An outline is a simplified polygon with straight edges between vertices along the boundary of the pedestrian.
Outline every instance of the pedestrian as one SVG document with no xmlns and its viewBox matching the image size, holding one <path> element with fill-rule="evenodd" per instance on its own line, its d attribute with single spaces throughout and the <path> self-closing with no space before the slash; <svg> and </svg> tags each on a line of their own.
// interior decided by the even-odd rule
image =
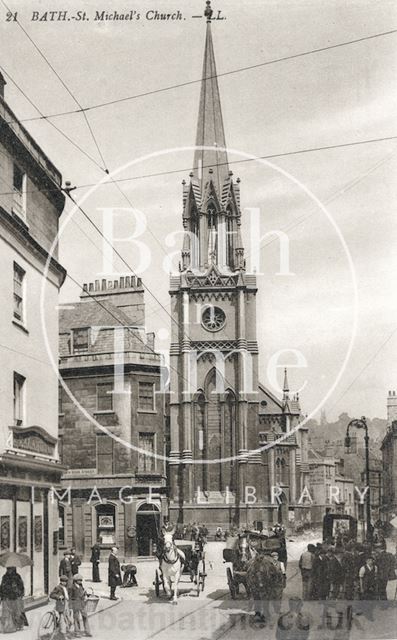
<svg viewBox="0 0 397 640">
<path fill-rule="evenodd" d="M 59 583 L 52 591 L 49 597 L 55 601 L 55 608 L 59 617 L 59 632 L 64 639 L 66 633 L 69 633 L 71 628 L 71 621 L 69 603 L 69 594 L 67 586 L 69 581 L 68 575 L 60 575 Z"/>
<path fill-rule="evenodd" d="M 289 599 L 289 610 L 278 618 L 276 633 L 276 640 L 307 640 L 310 632 L 310 618 L 308 615 L 301 612 L 303 604 L 301 599 L 294 597 Z"/>
<path fill-rule="evenodd" d="M 84 627 L 84 635 L 90 637 L 92 636 L 90 630 L 86 606 L 87 594 L 83 586 L 83 577 L 79 574 L 75 574 L 73 577 L 73 584 L 69 592 L 70 607 L 73 613 L 74 631 L 76 636 L 81 636 L 82 626 Z"/>
<path fill-rule="evenodd" d="M 329 589 L 329 598 L 334 600 L 338 599 L 340 594 L 344 576 L 343 575 L 342 567 L 333 549 L 331 547 L 327 552 L 328 567 Z"/>
<path fill-rule="evenodd" d="M 71 587 L 73 578 L 70 551 L 66 550 L 63 554 L 63 558 L 60 562 L 59 569 L 59 576 L 67 576 L 68 580 L 68 588 Z"/>
<path fill-rule="evenodd" d="M 186 538 L 187 540 L 191 540 L 192 529 L 192 525 L 189 523 L 188 522 L 186 529 Z"/>
<path fill-rule="evenodd" d="M 91 547 L 91 556 L 90 561 L 92 564 L 92 582 L 101 582 L 99 569 L 100 561 L 100 547 L 98 541 Z"/>
<path fill-rule="evenodd" d="M 7 567 L 6 572 L 2 578 L 0 588 L 0 597 L 2 602 L 1 623 L 1 633 L 7 633 L 14 632 L 22 629 L 28 625 L 27 619 L 24 610 L 23 598 L 24 594 L 24 586 L 22 578 L 17 572 L 15 567 Z"/>
<path fill-rule="evenodd" d="M 377 599 L 377 591 L 378 587 L 377 582 L 377 568 L 373 557 L 369 556 L 364 564 L 360 569 L 359 573 L 361 594 L 361 599 L 367 601 L 367 616 L 369 620 L 373 620 L 373 601 Z"/>
<path fill-rule="evenodd" d="M 342 573 L 344 577 L 344 598 L 347 600 L 353 600 L 359 590 L 359 577 L 358 575 L 360 566 L 359 565 L 359 556 L 354 542 L 350 541 L 347 545 L 341 559 L 341 563 Z"/>
<path fill-rule="evenodd" d="M 313 564 L 315 556 L 315 546 L 312 544 L 308 544 L 307 550 L 302 553 L 299 560 L 299 568 L 301 572 L 302 584 L 302 600 L 310 600 L 311 596 L 312 588 L 312 580 Z"/>
<path fill-rule="evenodd" d="M 325 600 L 329 592 L 328 563 L 325 553 L 322 547 L 320 547 L 314 559 L 313 564 L 312 576 L 313 580 L 312 585 L 312 595 L 311 599 L 316 600 Z"/>
<path fill-rule="evenodd" d="M 184 540 L 186 539 L 187 531 L 187 527 L 188 526 L 184 525 L 182 531 L 182 539 Z"/>
<path fill-rule="evenodd" d="M 70 553 L 70 559 L 72 574 L 73 576 L 77 574 L 79 570 L 79 566 L 81 565 L 81 561 L 80 557 L 76 554 L 75 548 L 71 548 Z"/>
<path fill-rule="evenodd" d="M 137 569 L 136 565 L 132 564 L 124 564 L 126 565 L 121 565 L 121 569 L 124 573 L 123 577 L 122 586 L 123 588 L 130 587 L 134 587 L 138 585 L 136 578 Z"/>
<path fill-rule="evenodd" d="M 198 538 L 199 534 L 199 528 L 195 521 L 192 525 L 191 540 L 194 541 Z"/>
<path fill-rule="evenodd" d="M 279 560 L 284 563 L 285 569 L 287 566 L 287 562 L 288 558 L 286 542 L 284 531 L 281 527 L 279 531 L 278 535 L 280 543 L 280 546 L 278 554 Z"/>
<path fill-rule="evenodd" d="M 378 595 L 380 600 L 387 600 L 387 585 L 389 580 L 393 580 L 396 578 L 395 573 L 395 559 L 392 554 L 382 549 L 381 549 L 375 553 L 375 561 L 377 572 Z"/>
<path fill-rule="evenodd" d="M 275 551 L 274 551 L 270 554 L 271 558 L 272 562 L 273 562 L 277 569 L 281 571 L 283 577 L 282 581 L 283 585 L 284 589 L 286 585 L 286 569 L 284 563 L 279 558 L 279 552 Z"/>
<path fill-rule="evenodd" d="M 115 596 L 116 588 L 122 584 L 121 577 L 120 563 L 118 557 L 117 558 L 118 551 L 117 547 L 112 547 L 111 552 L 109 556 L 108 563 L 108 585 L 110 588 L 110 600 L 117 600 L 117 597 Z"/>
</svg>

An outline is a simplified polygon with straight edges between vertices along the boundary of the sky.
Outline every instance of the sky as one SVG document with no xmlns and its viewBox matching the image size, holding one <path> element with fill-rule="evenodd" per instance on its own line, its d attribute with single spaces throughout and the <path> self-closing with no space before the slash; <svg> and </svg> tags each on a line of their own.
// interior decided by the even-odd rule
<svg viewBox="0 0 397 640">
<path fill-rule="evenodd" d="M 260 160 L 253 158 L 397 135 L 396 117 L 397 33 L 391 34 L 293 59 L 257 66 L 266 62 L 393 30 L 397 25 L 397 9 L 394 2 L 322 0 L 255 1 L 220 0 L 211 4 L 226 19 L 213 22 L 212 29 L 228 153 L 235 179 L 240 176 L 243 234 L 249 271 L 256 267 L 258 284 L 257 309 L 261 381 L 276 392 L 268 369 L 280 351 L 279 363 L 289 365 L 291 390 L 300 389 L 301 406 L 308 415 L 323 404 L 330 420 L 346 410 L 352 416 L 385 417 L 387 391 L 397 387 L 396 252 L 396 205 L 397 139 Z M 115 245 L 127 264 L 144 279 L 148 331 L 157 332 L 157 349 L 168 350 L 170 329 L 167 254 L 181 248 L 182 179 L 187 179 L 193 160 L 200 86 L 201 73 L 206 20 L 192 17 L 203 13 L 204 1 L 167 2 L 136 0 L 133 6 L 112 0 L 52 2 L 7 0 L 7 5 L 35 43 L 35 47 L 16 21 L 5 21 L 6 10 L 0 7 L 0 65 L 7 73 L 6 100 L 63 175 L 77 187 L 73 195 L 102 230 L 105 208 L 133 206 L 147 227 L 138 239 L 147 249 L 125 239 L 138 230 L 136 212 L 119 211 L 114 225 Z M 61 218 L 60 261 L 79 284 L 129 271 L 116 256 L 112 265 L 104 257 L 104 241 L 79 211 L 67 220 L 72 207 L 69 201 Z M 146 95 L 86 111 L 57 117 L 49 120 L 29 120 L 39 115 L 26 96 L 47 116 L 142 94 Z M 131 8 L 141 15 L 130 21 L 94 21 L 96 11 L 127 12 Z M 273 230 L 283 231 L 289 246 L 289 269 L 280 269 L 280 247 Z M 45 11 L 68 9 L 69 21 L 32 20 L 33 10 L 43 17 Z M 171 12 L 181 10 L 182 21 L 148 20 L 147 11 Z M 62 288 L 61 301 L 78 300 L 79 288 L 69 279 Z M 119 180 L 119 189 L 107 180 L 104 166 Z M 89 20 L 77 21 L 72 18 L 83 8 Z M 259 238 L 260 258 L 252 263 Z M 41 51 L 63 82 L 56 75 L 37 50 Z M 166 91 L 157 90 L 187 83 Z"/>
</svg>

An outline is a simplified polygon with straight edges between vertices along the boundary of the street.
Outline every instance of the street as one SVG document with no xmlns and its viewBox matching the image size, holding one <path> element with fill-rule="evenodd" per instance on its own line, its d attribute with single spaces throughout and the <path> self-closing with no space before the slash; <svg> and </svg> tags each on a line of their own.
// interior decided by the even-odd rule
<svg viewBox="0 0 397 640">
<path fill-rule="evenodd" d="M 154 591 L 153 583 L 157 560 L 138 561 L 138 588 L 117 589 L 120 601 L 90 617 L 91 630 L 94 638 L 101 640 L 134 638 L 134 640 L 167 640 L 171 637 L 176 640 L 217 640 L 221 638 L 232 639 L 263 637 L 275 638 L 278 616 L 273 614 L 264 629 L 253 626 L 251 604 L 242 592 L 238 600 L 231 600 L 226 581 L 226 567 L 222 559 L 223 543 L 209 542 L 206 547 L 206 566 L 207 576 L 204 591 L 198 598 L 188 575 L 183 575 L 180 584 L 178 604 L 174 607 L 163 592 L 158 599 Z M 390 600 L 385 609 L 380 609 L 382 603 L 377 603 L 371 621 L 364 602 L 354 603 L 352 627 L 349 632 L 347 619 L 348 605 L 343 601 L 338 601 L 337 605 L 313 602 L 304 604 L 304 612 L 310 615 L 309 640 L 372 639 L 370 640 L 395 638 L 395 582 L 390 582 L 388 596 Z M 306 537 L 289 542 L 288 551 L 287 584 L 284 594 L 281 612 L 288 611 L 288 597 L 301 595 L 301 583 L 298 562 L 299 555 L 310 540 Z M 103 596 L 103 603 L 108 603 L 107 568 L 105 562 L 101 566 L 102 584 L 95 585 L 95 592 Z M 81 573 L 86 577 L 85 584 L 86 588 L 90 586 L 90 565 L 84 564 Z M 34 626 L 31 626 L 29 637 L 34 637 Z"/>
</svg>

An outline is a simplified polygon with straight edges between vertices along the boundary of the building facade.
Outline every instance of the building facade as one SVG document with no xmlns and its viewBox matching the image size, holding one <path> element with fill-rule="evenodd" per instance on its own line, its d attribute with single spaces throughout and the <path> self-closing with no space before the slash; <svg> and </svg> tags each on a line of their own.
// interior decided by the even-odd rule
<svg viewBox="0 0 397 640">
<path fill-rule="evenodd" d="M 179 273 L 171 276 L 170 285 L 172 323 L 170 357 L 170 441 L 169 464 L 170 486 L 170 515 L 172 520 L 182 522 L 204 521 L 210 528 L 244 523 L 260 525 L 282 519 L 288 525 L 288 520 L 304 511 L 298 503 L 298 494 L 308 470 L 306 458 L 307 430 L 295 434 L 292 430 L 301 417 L 298 398 L 290 399 L 286 381 L 283 399 L 278 399 L 259 383 L 256 319 L 256 276 L 246 271 L 241 229 L 240 182 L 229 169 L 211 31 L 211 10 L 207 4 L 207 28 L 193 170 L 187 183 L 183 180 L 183 227 L 185 231 Z M 273 489 L 281 487 L 281 498 L 275 498 Z"/>
<path fill-rule="evenodd" d="M 309 449 L 308 463 L 310 472 L 308 485 L 310 496 L 312 502 L 311 511 L 311 522 L 316 525 L 321 525 L 327 509 L 331 509 L 331 512 L 350 515 L 357 517 L 356 496 L 354 488 L 355 484 L 353 479 L 345 476 L 344 471 L 344 463 L 342 459 L 337 459 L 323 455 L 313 448 Z"/>
<path fill-rule="evenodd" d="M 0 317 L 0 401 L 2 426 L 0 433 L 0 553 L 8 550 L 28 553 L 34 566 L 21 569 L 27 600 L 37 600 L 46 595 L 57 579 L 58 559 L 58 509 L 52 488 L 59 487 L 62 470 L 59 462 L 57 441 L 58 429 L 58 382 L 56 369 L 58 358 L 58 294 L 66 273 L 58 262 L 56 243 L 59 217 L 64 207 L 64 196 L 61 190 L 62 180 L 60 173 L 25 129 L 4 100 L 4 80 L 0 73 L 0 265 L 2 276 L 0 283 L 1 312 Z M 40 301 L 43 291 L 43 307 Z"/>
<path fill-rule="evenodd" d="M 389 520 L 397 514 L 397 413 L 397 398 L 396 391 L 389 391 L 387 401 L 387 429 L 381 445 L 383 474 L 382 518 Z"/>
<path fill-rule="evenodd" d="M 85 286 L 79 302 L 64 306 L 60 315 L 60 370 L 63 383 L 60 388 L 59 429 L 63 464 L 67 467 L 62 483 L 65 494 L 60 507 L 61 538 L 62 547 L 74 546 L 85 560 L 89 559 L 92 545 L 97 541 L 104 550 L 116 544 L 122 556 L 151 555 L 166 507 L 164 416 L 164 395 L 160 387 L 161 366 L 160 355 L 154 351 L 154 335 L 145 333 L 144 293 L 141 280 L 130 275 L 111 282 L 103 280 Z"/>
</svg>

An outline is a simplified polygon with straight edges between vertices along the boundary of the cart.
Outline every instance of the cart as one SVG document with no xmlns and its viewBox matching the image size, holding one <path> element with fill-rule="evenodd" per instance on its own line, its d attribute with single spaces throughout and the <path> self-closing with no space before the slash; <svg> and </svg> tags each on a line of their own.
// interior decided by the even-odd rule
<svg viewBox="0 0 397 640">
<path fill-rule="evenodd" d="M 268 537 L 268 536 L 254 532 L 247 531 L 234 536 L 228 537 L 226 547 L 223 551 L 223 558 L 224 562 L 230 564 L 226 569 L 226 576 L 230 594 L 233 600 L 239 595 L 240 585 L 244 586 L 247 596 L 250 596 L 246 578 L 248 565 L 253 556 L 252 549 L 260 550 L 265 553 L 269 553 L 280 550 L 282 543 L 279 537 L 275 536 Z"/>
<path fill-rule="evenodd" d="M 174 540 L 174 544 L 184 553 L 186 560 L 183 566 L 182 572 L 182 576 L 188 575 L 191 583 L 194 583 L 195 589 L 197 596 L 204 590 L 206 574 L 205 555 L 203 548 L 203 544 L 200 540 L 196 541 Z M 158 598 L 162 589 L 165 593 L 163 577 L 161 570 L 158 568 L 155 573 L 155 578 L 153 584 L 155 588 L 155 593 Z"/>
</svg>

